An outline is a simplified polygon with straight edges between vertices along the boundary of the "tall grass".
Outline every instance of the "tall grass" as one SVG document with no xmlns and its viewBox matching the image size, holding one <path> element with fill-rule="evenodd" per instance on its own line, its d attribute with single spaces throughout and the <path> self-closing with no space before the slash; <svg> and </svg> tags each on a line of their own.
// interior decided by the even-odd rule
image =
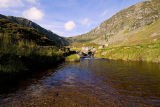
<svg viewBox="0 0 160 107">
<path fill-rule="evenodd" d="M 40 64 L 43 68 L 51 63 L 55 63 L 59 61 L 63 58 L 62 52 L 59 52 L 55 49 L 57 48 L 46 46 L 40 46 L 36 45 L 36 43 L 32 41 L 19 40 L 15 41 L 14 39 L 9 36 L 5 35 L 0 35 L 0 72 L 17 72 L 29 70 L 33 68 L 35 68 L 39 66 Z"/>
<path fill-rule="evenodd" d="M 160 63 L 160 43 L 152 43 L 148 44 L 144 44 L 138 45 L 126 46 L 112 47 L 108 47 L 101 50 L 97 50 L 99 51 L 95 54 L 95 57 L 111 59 L 118 60 L 124 60 L 139 61 L 156 62 Z"/>
</svg>

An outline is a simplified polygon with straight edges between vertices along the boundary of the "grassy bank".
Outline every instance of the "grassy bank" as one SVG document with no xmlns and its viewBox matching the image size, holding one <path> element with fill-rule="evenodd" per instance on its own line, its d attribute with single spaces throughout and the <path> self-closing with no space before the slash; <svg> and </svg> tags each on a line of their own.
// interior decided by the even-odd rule
<svg viewBox="0 0 160 107">
<path fill-rule="evenodd" d="M 74 55 L 71 55 L 65 58 L 67 59 L 64 59 L 68 62 L 76 62 L 80 61 L 80 56 L 76 54 L 72 54 Z"/>
<path fill-rule="evenodd" d="M 18 72 L 28 70 L 30 70 L 30 66 L 35 67 L 39 65 L 44 65 L 41 67 L 46 67 L 44 66 L 49 65 L 50 62 L 55 63 L 61 60 L 63 56 L 62 57 L 62 53 L 57 51 L 56 48 L 52 47 L 50 47 L 44 46 L 44 47 L 36 45 L 34 42 L 30 41 L 31 42 L 27 41 L 20 40 L 22 41 L 18 41 L 15 43 L 13 43 L 11 38 L 7 36 L 0 36 L 0 72 Z"/>
<path fill-rule="evenodd" d="M 64 59 L 63 52 L 57 50 L 60 50 L 55 46 L 41 46 L 32 41 L 18 40 L 19 41 L 12 40 L 14 39 L 9 36 L 4 36 L 0 35 L 0 83 L 1 83 L 16 79 L 17 77 L 21 76 L 23 77 L 26 73 L 39 71 L 43 69 L 47 69 L 47 68 L 55 66 Z"/>
<path fill-rule="evenodd" d="M 137 45 L 127 46 L 111 47 L 107 47 L 103 49 L 99 50 L 98 51 L 95 55 L 95 57 L 102 58 L 112 59 L 117 60 L 125 60 L 130 61 L 128 60 L 135 61 L 143 61 L 152 62 L 156 62 L 160 63 L 160 43 L 151 43 L 149 44 L 145 44 Z"/>
</svg>

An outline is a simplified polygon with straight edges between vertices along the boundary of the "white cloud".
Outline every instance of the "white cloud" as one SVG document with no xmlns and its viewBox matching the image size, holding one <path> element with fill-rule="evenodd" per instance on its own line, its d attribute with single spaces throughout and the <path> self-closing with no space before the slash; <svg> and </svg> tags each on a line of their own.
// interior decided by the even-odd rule
<svg viewBox="0 0 160 107">
<path fill-rule="evenodd" d="M 65 30 L 70 31 L 75 28 L 76 24 L 75 25 L 74 21 L 69 21 L 67 22 L 66 22 L 64 26 Z"/>
<path fill-rule="evenodd" d="M 0 8 L 4 8 L 17 7 L 23 6 L 23 4 L 21 0 L 0 0 Z"/>
<path fill-rule="evenodd" d="M 108 11 L 109 10 L 105 10 L 101 15 L 101 17 L 103 17 L 107 15 Z"/>
<path fill-rule="evenodd" d="M 43 12 L 39 10 L 35 7 L 33 7 L 29 9 L 24 11 L 23 14 L 23 16 L 29 19 L 34 20 L 41 20 L 43 18 L 44 14 Z"/>
</svg>

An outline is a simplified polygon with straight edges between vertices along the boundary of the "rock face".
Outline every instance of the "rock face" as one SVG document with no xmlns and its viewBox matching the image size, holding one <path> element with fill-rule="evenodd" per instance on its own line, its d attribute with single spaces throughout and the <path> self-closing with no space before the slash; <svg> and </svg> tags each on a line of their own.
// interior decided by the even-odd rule
<svg viewBox="0 0 160 107">
<path fill-rule="evenodd" d="M 75 43 L 79 43 L 83 41 L 88 42 L 92 42 L 100 44 L 104 44 L 103 45 L 107 43 L 110 44 L 121 39 L 121 37 L 124 41 L 124 38 L 122 38 L 120 33 L 123 32 L 127 33 L 132 31 L 136 31 L 136 29 L 137 29 L 144 26 L 152 24 L 160 18 L 160 0 L 152 0 L 150 1 L 146 1 L 138 3 L 130 7 L 120 11 L 109 19 L 105 21 L 96 28 L 89 32 L 85 34 L 75 37 L 71 38 L 74 44 Z M 119 32 L 119 36 L 115 38 L 110 40 L 113 36 L 118 34 Z"/>
</svg>

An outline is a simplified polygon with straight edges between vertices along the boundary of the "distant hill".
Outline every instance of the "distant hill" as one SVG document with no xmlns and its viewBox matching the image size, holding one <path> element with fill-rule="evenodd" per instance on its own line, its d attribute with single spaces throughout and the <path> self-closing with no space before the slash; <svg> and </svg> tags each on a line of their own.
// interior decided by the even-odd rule
<svg viewBox="0 0 160 107">
<path fill-rule="evenodd" d="M 67 40 L 65 38 L 61 37 L 54 33 L 50 31 L 45 29 L 37 24 L 27 19 L 19 17 L 9 16 L 5 16 L 0 14 L 0 18 L 6 19 L 10 21 L 21 25 L 22 26 L 35 29 L 36 30 L 43 34 L 44 36 L 48 37 L 54 41 L 56 43 L 63 46 L 66 45 L 68 45 L 69 44 Z"/>
<path fill-rule="evenodd" d="M 22 26 L 22 25 L 15 23 L 12 22 L 6 19 L 0 18 L 0 36 L 10 37 L 12 41 L 12 43 L 15 43 L 22 40 L 23 41 L 33 42 L 37 44 L 37 45 L 44 46 L 56 46 L 57 44 L 52 40 L 45 36 L 43 35 L 45 34 L 41 33 L 38 31 L 32 28 Z"/>
<path fill-rule="evenodd" d="M 121 45 L 140 44 L 151 42 L 155 42 L 160 41 L 160 0 L 149 0 L 151 1 L 146 1 L 138 3 L 134 5 L 122 10 L 116 14 L 114 15 L 109 19 L 100 24 L 98 27 L 89 32 L 85 34 L 80 35 L 75 37 L 70 37 L 70 39 L 72 42 L 72 44 L 81 43 L 94 43 L 98 44 Z"/>
</svg>

